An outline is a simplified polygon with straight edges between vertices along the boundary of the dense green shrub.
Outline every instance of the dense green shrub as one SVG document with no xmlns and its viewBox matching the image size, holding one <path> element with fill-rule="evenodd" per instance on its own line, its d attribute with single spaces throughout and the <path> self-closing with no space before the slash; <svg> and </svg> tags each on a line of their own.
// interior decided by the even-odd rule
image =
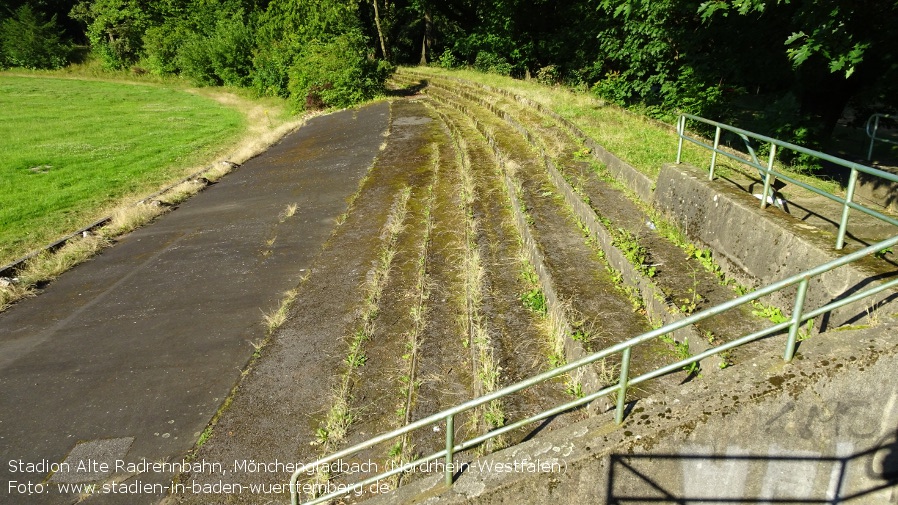
<svg viewBox="0 0 898 505">
<path fill-rule="evenodd" d="M 497 54 L 487 51 L 479 51 L 475 59 L 474 68 L 483 72 L 493 73 L 501 75 L 510 75 L 512 70 L 512 66 L 505 57 L 499 56 Z"/>
<path fill-rule="evenodd" d="M 717 119 L 723 115 L 723 92 L 719 86 L 706 83 L 697 76 L 691 67 L 684 67 L 675 80 L 668 81 L 662 84 L 659 91 L 660 101 L 660 111 L 651 115 L 664 119 L 674 119 L 666 116 L 674 112 L 683 112 Z"/>
<path fill-rule="evenodd" d="M 252 71 L 252 58 L 254 43 L 254 32 L 241 11 L 234 15 L 220 19 L 216 25 L 215 29 L 209 37 L 209 46 L 214 73 L 223 85 L 246 86 L 251 82 L 250 75 Z"/>
<path fill-rule="evenodd" d="M 106 68 L 113 69 L 126 68 L 138 60 L 141 53 L 143 36 L 149 25 L 149 16 L 142 3 L 137 0 L 96 0 L 92 1 L 83 1 L 75 6 L 69 16 L 84 23 L 87 27 L 86 33 L 93 53 Z"/>
<path fill-rule="evenodd" d="M 241 11 L 229 16 L 224 16 L 217 20 L 210 32 L 206 34 L 194 32 L 185 33 L 175 56 L 175 66 L 182 75 L 201 85 L 222 85 L 247 86 L 251 83 L 253 39 L 253 30 L 245 21 Z"/>
<path fill-rule="evenodd" d="M 176 60 L 178 52 L 190 34 L 189 28 L 179 21 L 149 28 L 144 35 L 143 44 L 145 55 L 143 63 L 152 73 L 159 75 L 178 73 L 179 68 Z"/>
<path fill-rule="evenodd" d="M 382 92 L 384 83 L 391 70 L 390 64 L 382 60 L 375 60 L 369 56 L 369 50 L 361 34 L 354 31 L 338 36 L 328 42 L 313 41 L 306 44 L 289 71 L 289 88 L 292 101 L 296 110 L 330 107 L 345 107 L 374 97 Z"/>
<path fill-rule="evenodd" d="M 539 83 L 551 86 L 561 82 L 561 73 L 559 68 L 555 65 L 548 65 L 538 69 L 536 78 Z"/>
<path fill-rule="evenodd" d="M 215 74 L 213 66 L 209 41 L 206 36 L 192 31 L 186 35 L 177 51 L 174 63 L 180 74 L 199 85 L 218 85 L 220 81 Z"/>
<path fill-rule="evenodd" d="M 456 68 L 459 64 L 458 60 L 449 48 L 446 48 L 438 60 L 438 65 L 443 68 L 448 69 Z"/>
<path fill-rule="evenodd" d="M 59 68 L 67 64 L 71 49 L 71 45 L 63 40 L 62 34 L 54 16 L 47 20 L 40 13 L 35 11 L 30 5 L 24 4 L 16 10 L 10 18 L 4 19 L 0 23 L 0 66 L 24 67 L 29 68 Z"/>
<path fill-rule="evenodd" d="M 252 87 L 260 96 L 273 96 L 285 98 L 289 97 L 289 71 L 297 52 L 291 44 L 278 41 L 257 49 L 252 61 L 253 68 L 252 75 Z"/>
<path fill-rule="evenodd" d="M 628 105 L 632 95 L 632 86 L 631 82 L 621 76 L 620 72 L 614 71 L 605 73 L 604 78 L 595 83 L 593 90 L 600 98 L 622 106 Z"/>
</svg>

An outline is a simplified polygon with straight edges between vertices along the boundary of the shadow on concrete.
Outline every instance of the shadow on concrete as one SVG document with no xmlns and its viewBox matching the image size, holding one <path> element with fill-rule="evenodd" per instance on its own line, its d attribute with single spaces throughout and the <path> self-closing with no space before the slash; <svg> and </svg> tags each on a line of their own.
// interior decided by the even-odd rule
<svg viewBox="0 0 898 505">
<path fill-rule="evenodd" d="M 867 289 L 872 289 L 877 284 L 886 282 L 898 276 L 898 272 L 888 272 L 870 276 L 843 291 L 840 295 L 833 298 L 824 304 L 825 305 L 846 299 L 857 293 L 861 292 Z M 878 310 L 892 302 L 898 300 L 898 294 L 891 291 L 887 291 L 884 293 L 891 293 L 872 304 L 856 314 L 847 316 L 840 324 L 855 324 L 870 316 Z M 821 317 L 820 330 L 823 333 L 832 327 L 831 321 L 833 316 L 833 311 L 824 313 Z M 891 264 L 895 265 L 892 261 L 887 261 Z M 845 307 L 852 307 L 855 305 L 849 305 Z"/>
<path fill-rule="evenodd" d="M 422 90 L 428 86 L 429 82 L 425 79 L 421 79 L 417 84 L 410 84 L 402 88 L 394 89 L 387 89 L 386 92 L 387 96 L 403 97 L 414 96 L 419 94 Z"/>
<path fill-rule="evenodd" d="M 708 503 L 780 503 L 825 504 L 862 503 L 873 494 L 898 485 L 898 431 L 887 435 L 868 449 L 845 456 L 773 455 L 769 456 L 680 454 L 612 454 L 610 460 L 605 504 L 642 503 L 673 503 L 677 504 Z M 667 470 L 672 466 L 679 466 L 682 470 L 682 480 L 671 476 Z M 828 480 L 828 485 L 815 485 L 814 479 Z"/>
</svg>

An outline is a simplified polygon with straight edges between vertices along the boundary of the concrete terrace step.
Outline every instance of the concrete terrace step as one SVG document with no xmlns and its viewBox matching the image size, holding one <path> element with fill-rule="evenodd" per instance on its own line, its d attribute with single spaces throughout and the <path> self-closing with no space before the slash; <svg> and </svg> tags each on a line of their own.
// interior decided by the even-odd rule
<svg viewBox="0 0 898 505">
<path fill-rule="evenodd" d="M 610 264 L 621 273 L 623 283 L 639 297 L 649 318 L 666 324 L 677 321 L 685 315 L 736 298 L 733 290 L 721 285 L 721 279 L 710 272 L 697 259 L 659 234 L 655 224 L 660 219 L 634 202 L 635 196 L 610 177 L 603 167 L 585 162 L 573 154 L 583 148 L 554 118 L 503 94 L 482 89 L 475 95 L 468 86 L 459 86 L 453 81 L 430 79 L 429 85 L 477 102 L 506 120 L 539 150 L 554 184 L 563 195 L 567 203 L 598 243 Z M 708 349 L 709 343 L 722 343 L 760 328 L 767 320 L 752 315 L 749 307 L 742 307 L 723 316 L 704 321 L 695 328 L 691 327 L 676 332 L 674 336 L 679 342 L 688 342 L 692 353 Z M 710 370 L 739 358 L 740 352 L 733 352 L 706 367 Z"/>
<path fill-rule="evenodd" d="M 588 244 L 573 215 L 548 178 L 533 151 L 513 129 L 477 104 L 461 97 L 446 96 L 446 104 L 462 113 L 473 117 L 500 157 L 505 159 L 510 198 L 518 200 L 512 207 L 524 209 L 518 225 L 527 233 L 532 235 L 532 245 L 528 245 L 536 271 L 549 280 L 543 281 L 549 310 L 557 310 L 556 319 L 578 323 L 560 331 L 566 335 L 567 359 L 579 358 L 582 352 L 571 349 L 585 343 L 589 346 L 604 346 L 606 342 L 615 342 L 624 335 L 640 333 L 648 328 L 644 318 L 626 295 L 615 287 L 604 260 L 597 255 L 598 251 Z M 626 328 L 628 314 L 633 314 L 641 326 Z M 578 331 L 585 335 L 587 342 L 571 340 Z M 603 379 L 586 379 L 590 386 L 609 380 L 607 376 Z"/>
</svg>

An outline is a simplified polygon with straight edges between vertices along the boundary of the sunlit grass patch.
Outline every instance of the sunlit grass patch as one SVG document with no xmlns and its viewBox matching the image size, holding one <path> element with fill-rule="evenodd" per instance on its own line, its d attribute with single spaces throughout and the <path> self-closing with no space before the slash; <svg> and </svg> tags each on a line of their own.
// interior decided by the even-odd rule
<svg viewBox="0 0 898 505">
<path fill-rule="evenodd" d="M 0 263 L 4 263 L 42 246 L 101 217 L 102 213 L 125 198 L 150 193 L 232 145 L 245 128 L 246 122 L 242 113 L 202 96 L 159 86 L 39 77 L 20 77 L 0 75 L 0 106 L 4 119 L 0 124 L 0 190 Z"/>
</svg>

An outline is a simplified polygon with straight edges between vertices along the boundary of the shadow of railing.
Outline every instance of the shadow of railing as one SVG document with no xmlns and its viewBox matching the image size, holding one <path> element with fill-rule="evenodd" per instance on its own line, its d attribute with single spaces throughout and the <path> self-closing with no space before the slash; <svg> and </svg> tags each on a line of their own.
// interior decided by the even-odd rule
<svg viewBox="0 0 898 505">
<path fill-rule="evenodd" d="M 817 504 L 870 503 L 871 495 L 898 485 L 898 432 L 885 437 L 868 449 L 841 456 L 822 456 L 803 451 L 801 455 L 777 454 L 762 456 L 735 453 L 722 454 L 615 454 L 610 457 L 605 504 L 656 503 L 686 504 L 729 503 L 790 503 Z M 672 464 L 680 467 L 682 475 L 670 471 Z M 898 498 L 898 489 L 891 496 Z"/>
</svg>

